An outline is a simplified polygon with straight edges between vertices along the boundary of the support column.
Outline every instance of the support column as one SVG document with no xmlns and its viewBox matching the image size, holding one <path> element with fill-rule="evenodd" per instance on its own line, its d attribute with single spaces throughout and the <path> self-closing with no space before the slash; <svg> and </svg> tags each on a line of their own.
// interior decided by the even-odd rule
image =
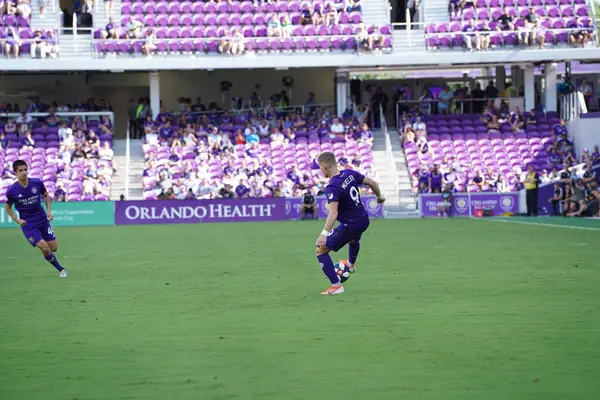
<svg viewBox="0 0 600 400">
<path fill-rule="evenodd" d="M 522 87 L 524 87 L 524 80 L 523 73 L 524 69 L 520 66 L 513 66 L 511 69 L 511 76 L 513 87 L 519 92 Z"/>
<path fill-rule="evenodd" d="M 535 108 L 535 81 L 534 66 L 528 66 L 523 70 L 524 90 L 524 112 L 529 111 Z"/>
<path fill-rule="evenodd" d="M 159 113 L 160 111 L 160 76 L 158 71 L 153 71 L 149 73 L 150 105 L 154 119 Z"/>
<path fill-rule="evenodd" d="M 545 85 L 544 92 L 544 107 L 546 112 L 557 111 L 557 82 L 556 63 L 546 63 L 544 70 Z"/>
<path fill-rule="evenodd" d="M 496 85 L 497 89 L 502 93 L 505 89 L 505 79 L 506 81 L 505 67 L 503 66 L 497 66 L 495 71 Z"/>
<path fill-rule="evenodd" d="M 351 103 L 351 95 L 349 73 L 336 71 L 335 79 L 336 93 L 336 111 L 338 116 L 341 116 Z"/>
</svg>

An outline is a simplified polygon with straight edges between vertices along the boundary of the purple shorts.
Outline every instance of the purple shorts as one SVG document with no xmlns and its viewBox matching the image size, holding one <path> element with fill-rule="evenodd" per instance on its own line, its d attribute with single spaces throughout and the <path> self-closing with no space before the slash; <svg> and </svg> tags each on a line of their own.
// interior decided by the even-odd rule
<svg viewBox="0 0 600 400">
<path fill-rule="evenodd" d="M 30 244 L 35 247 L 38 242 L 42 240 L 48 242 L 56 240 L 56 237 L 52 229 L 49 221 L 44 222 L 32 225 L 27 224 L 21 228 L 25 237 Z"/>
<path fill-rule="evenodd" d="M 351 241 L 356 240 L 360 240 L 362 235 L 368 228 L 368 222 L 364 228 L 349 228 L 348 226 L 341 224 L 337 227 L 331 231 L 329 233 L 326 240 L 326 244 L 327 248 L 335 252 L 339 251 L 342 248 Z"/>
</svg>

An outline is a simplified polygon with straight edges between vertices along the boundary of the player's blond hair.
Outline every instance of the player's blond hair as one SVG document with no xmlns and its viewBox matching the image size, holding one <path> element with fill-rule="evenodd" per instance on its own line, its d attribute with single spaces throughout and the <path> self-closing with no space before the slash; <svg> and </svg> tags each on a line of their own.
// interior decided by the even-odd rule
<svg viewBox="0 0 600 400">
<path fill-rule="evenodd" d="M 330 152 L 324 152 L 318 155 L 317 162 L 320 166 L 322 164 L 331 165 L 336 165 L 336 159 L 334 154 Z"/>
</svg>

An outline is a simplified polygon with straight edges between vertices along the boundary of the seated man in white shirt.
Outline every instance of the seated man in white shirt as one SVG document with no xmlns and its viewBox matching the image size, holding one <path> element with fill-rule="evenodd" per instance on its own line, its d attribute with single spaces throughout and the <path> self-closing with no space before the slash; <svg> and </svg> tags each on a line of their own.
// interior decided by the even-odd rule
<svg viewBox="0 0 600 400">
<path fill-rule="evenodd" d="M 143 24 L 141 22 L 131 18 L 127 25 L 126 30 L 127 28 L 127 38 L 132 39 L 138 38 L 141 37 L 142 28 Z"/>
<path fill-rule="evenodd" d="M 343 124 L 340 122 L 338 118 L 334 118 L 331 125 L 331 132 L 332 136 L 343 136 L 345 132 L 345 128 Z"/>
</svg>

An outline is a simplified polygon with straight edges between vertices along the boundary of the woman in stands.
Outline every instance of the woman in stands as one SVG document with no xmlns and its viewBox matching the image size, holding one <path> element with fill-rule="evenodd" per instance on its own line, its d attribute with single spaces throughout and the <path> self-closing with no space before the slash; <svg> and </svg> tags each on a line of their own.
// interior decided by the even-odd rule
<svg viewBox="0 0 600 400">
<path fill-rule="evenodd" d="M 16 32 L 14 27 L 10 27 L 7 32 L 7 35 L 5 41 L 5 54 L 9 59 L 11 52 L 16 59 L 19 55 L 19 49 L 22 44 L 19 38 L 19 36 Z"/>
<path fill-rule="evenodd" d="M 440 193 L 442 188 L 442 182 L 443 176 L 441 172 L 439 171 L 438 166 L 437 164 L 434 164 L 431 172 L 429 175 L 428 182 L 428 186 L 431 193 Z"/>
</svg>

